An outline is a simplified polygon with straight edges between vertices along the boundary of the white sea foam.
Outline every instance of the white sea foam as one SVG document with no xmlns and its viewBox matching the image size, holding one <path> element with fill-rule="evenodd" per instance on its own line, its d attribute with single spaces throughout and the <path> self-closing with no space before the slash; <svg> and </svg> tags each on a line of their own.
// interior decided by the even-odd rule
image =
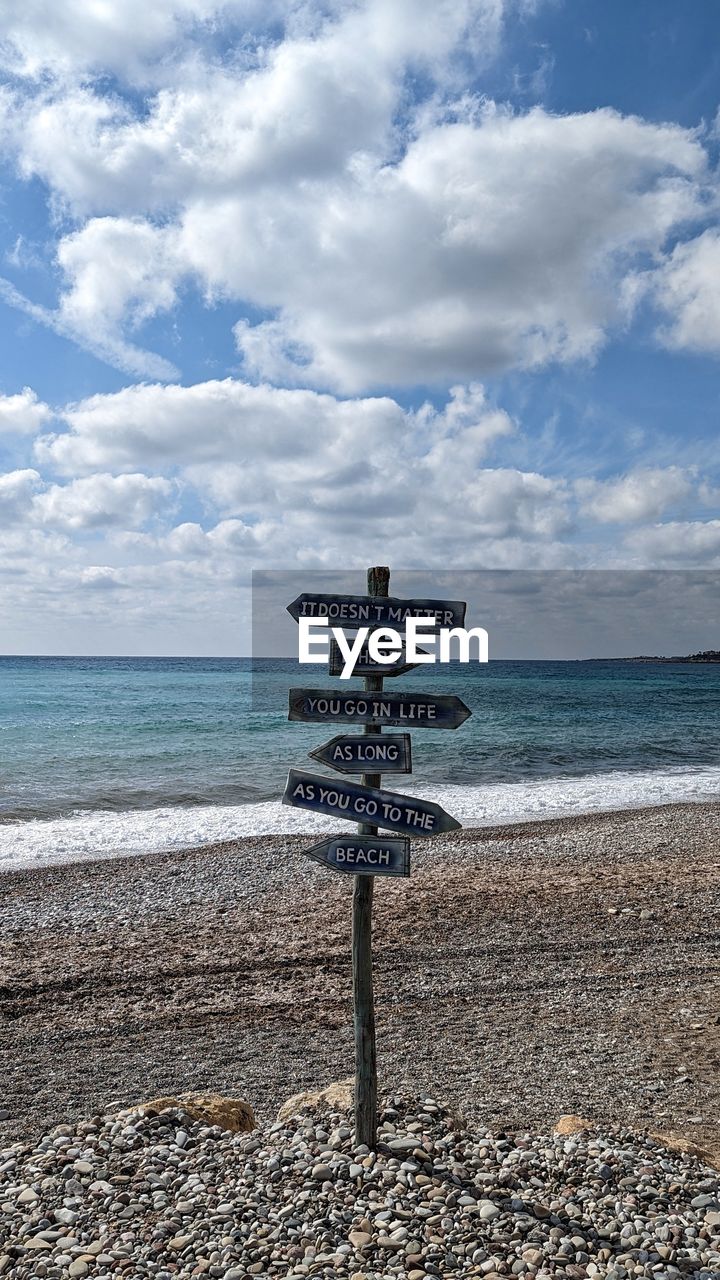
<svg viewBox="0 0 720 1280">
<path fill-rule="evenodd" d="M 79 811 L 66 817 L 0 824 L 0 870 L 147 853 L 191 847 L 244 836 L 271 833 L 311 833 L 342 828 L 343 822 L 283 806 L 277 801 L 234 806 L 208 806 L 125 811 Z M 437 801 L 467 827 L 664 804 L 720 799 L 720 766 L 657 771 L 611 771 L 607 773 L 472 786 L 417 787 L 395 784 L 398 790 Z"/>
</svg>

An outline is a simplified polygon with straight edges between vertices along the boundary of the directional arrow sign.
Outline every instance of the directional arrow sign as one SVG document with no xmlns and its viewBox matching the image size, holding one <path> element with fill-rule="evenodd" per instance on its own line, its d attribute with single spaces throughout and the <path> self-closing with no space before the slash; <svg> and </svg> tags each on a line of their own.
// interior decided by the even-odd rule
<svg viewBox="0 0 720 1280">
<path fill-rule="evenodd" d="M 378 735 L 370 734 L 365 736 L 339 735 L 309 753 L 312 758 L 331 767 L 341 773 L 348 774 L 368 772 L 408 774 L 412 772 L 411 761 L 411 739 L 409 734 L 392 734 Z"/>
<path fill-rule="evenodd" d="M 320 863 L 340 872 L 365 875 L 410 876 L 410 841 L 402 837 L 388 837 L 380 835 L 376 837 L 359 835 L 346 838 L 334 838 L 328 839 L 304 851 L 307 856 Z"/>
<path fill-rule="evenodd" d="M 371 724 L 398 726 L 405 728 L 424 727 L 443 729 L 455 729 L 473 713 L 456 695 L 436 695 L 408 692 L 401 694 L 383 692 L 365 693 L 338 691 L 313 688 L 290 688 L 289 693 L 289 721 Z"/>
<path fill-rule="evenodd" d="M 366 626 L 376 627 L 384 624 L 395 628 L 402 627 L 408 616 L 432 618 L 431 625 L 446 627 L 463 626 L 467 603 L 459 601 L 306 593 L 302 593 L 287 607 L 288 611 L 297 622 L 301 618 L 326 618 L 331 622 L 347 628 Z"/>
<path fill-rule="evenodd" d="M 371 657 L 368 647 L 364 644 L 352 668 L 352 676 L 359 677 L 379 675 L 388 676 L 398 676 L 413 670 L 420 664 L 416 662 L 411 663 L 403 661 L 402 653 L 391 663 L 380 663 Z M 330 641 L 328 674 L 332 676 L 340 676 L 344 670 L 346 661 L 337 642 L 333 636 Z M 428 651 L 420 649 L 419 653 L 427 655 Z"/>
<path fill-rule="evenodd" d="M 380 827 L 416 836 L 430 836 L 458 828 L 462 825 L 435 803 L 380 789 L 368 787 L 343 779 L 334 779 L 291 768 L 282 802 L 293 807 L 298 807 L 360 823 L 367 822 Z"/>
</svg>

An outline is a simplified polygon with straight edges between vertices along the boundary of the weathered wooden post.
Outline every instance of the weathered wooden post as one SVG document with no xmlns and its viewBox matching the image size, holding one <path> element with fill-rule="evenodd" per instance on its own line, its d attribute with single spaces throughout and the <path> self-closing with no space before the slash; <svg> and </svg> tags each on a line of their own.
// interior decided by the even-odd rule
<svg viewBox="0 0 720 1280">
<path fill-rule="evenodd" d="M 355 838 L 330 837 L 304 851 L 307 856 L 336 871 L 354 875 L 352 923 L 353 1014 L 356 1064 L 355 1091 L 355 1131 L 357 1144 L 375 1148 L 377 1140 L 377 1081 L 372 961 L 372 909 L 374 876 L 410 876 L 410 838 L 436 835 L 461 825 L 436 802 L 381 789 L 381 773 L 365 773 L 367 767 L 383 768 L 387 773 L 412 773 L 411 739 L 408 733 L 382 735 L 383 727 L 455 729 L 472 713 L 456 695 L 384 692 L 383 678 L 401 676 L 415 667 L 400 650 L 396 661 L 380 661 L 367 646 L 354 660 L 351 675 L 364 679 L 364 694 L 321 688 L 289 688 L 288 695 L 289 721 L 363 725 L 363 736 L 338 735 L 309 753 L 312 758 L 342 774 L 363 774 L 361 783 L 290 768 L 282 803 L 359 824 Z M 344 628 L 370 633 L 362 621 L 378 627 L 405 623 L 408 617 L 424 618 L 430 626 L 463 626 L 466 602 L 389 598 L 389 568 L 375 566 L 367 571 L 367 596 L 303 593 L 286 607 L 294 619 L 321 618 L 342 623 L 334 631 L 329 653 L 329 674 L 347 677 L 339 644 Z M 378 828 L 403 835 L 380 835 Z"/>
<path fill-rule="evenodd" d="M 374 880 L 373 876 L 357 875 L 354 880 L 352 926 L 353 1007 L 356 1071 L 355 1082 L 355 1137 L 357 1145 L 364 1144 L 374 1151 L 377 1139 L 377 1076 L 372 951 L 372 911 Z M 369 568 L 367 574 L 368 595 L 372 597 L 388 597 L 390 568 L 379 566 Z M 365 676 L 365 692 L 381 692 L 383 687 L 383 675 Z M 379 788 L 381 784 L 381 774 L 363 774 L 362 785 Z M 359 834 L 378 836 L 378 827 L 359 823 Z M 364 735 L 381 733 L 381 726 L 367 723 L 364 727 Z"/>
</svg>

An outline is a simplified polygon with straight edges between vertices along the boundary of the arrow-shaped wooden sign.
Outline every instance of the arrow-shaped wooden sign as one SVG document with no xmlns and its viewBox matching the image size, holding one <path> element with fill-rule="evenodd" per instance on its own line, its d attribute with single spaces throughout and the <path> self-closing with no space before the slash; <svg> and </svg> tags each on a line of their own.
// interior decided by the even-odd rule
<svg viewBox="0 0 720 1280">
<path fill-rule="evenodd" d="M 402 627 L 408 617 L 429 617 L 429 625 L 450 628 L 464 625 L 466 603 L 459 601 L 323 594 L 315 593 L 301 593 L 286 609 L 297 622 L 301 618 L 327 618 L 330 622 L 349 629 L 365 626 L 377 627 L 384 624 L 396 628 Z"/>
<path fill-rule="evenodd" d="M 289 693 L 289 721 L 371 724 L 397 726 L 408 728 L 424 727 L 442 729 L 455 729 L 473 713 L 456 695 L 438 695 L 415 693 L 366 692 L 338 691 L 313 688 L 290 688 Z"/>
<path fill-rule="evenodd" d="M 356 835 L 345 838 L 329 838 L 304 851 L 305 855 L 321 864 L 341 872 L 364 875 L 410 876 L 410 841 L 405 837 L 371 836 Z"/>
<path fill-rule="evenodd" d="M 411 739 L 409 734 L 367 734 L 363 735 L 339 735 L 309 753 L 310 757 L 344 774 L 386 772 L 391 773 L 408 774 L 412 772 L 411 757 Z"/>
<path fill-rule="evenodd" d="M 415 836 L 431 836 L 458 828 L 462 825 L 436 803 L 384 790 L 364 786 L 345 779 L 334 779 L 291 768 L 282 802 L 293 807 L 302 808 L 355 822 L 365 823 Z"/>
<path fill-rule="evenodd" d="M 410 663 L 403 660 L 402 654 L 391 663 L 380 663 L 371 657 L 368 647 L 364 644 L 352 668 L 352 676 L 359 677 L 380 675 L 385 676 L 399 676 L 415 669 L 421 664 L 416 662 Z M 346 660 L 337 641 L 332 637 L 330 641 L 328 674 L 332 676 L 340 676 L 345 668 Z M 427 650 L 418 648 L 417 652 L 429 656 Z"/>
</svg>

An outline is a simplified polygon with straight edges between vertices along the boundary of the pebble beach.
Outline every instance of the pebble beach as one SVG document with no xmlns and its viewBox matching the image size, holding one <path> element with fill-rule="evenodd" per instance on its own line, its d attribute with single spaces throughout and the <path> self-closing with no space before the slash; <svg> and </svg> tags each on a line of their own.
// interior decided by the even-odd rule
<svg viewBox="0 0 720 1280">
<path fill-rule="evenodd" d="M 0 1274 L 13 1277 L 80 1278 L 207 1276 L 235 1280 L 257 1277 L 421 1280 L 446 1275 L 482 1277 L 556 1275 L 572 1279 L 695 1276 L 711 1280 L 720 1275 L 720 1206 L 717 1174 L 696 1160 L 619 1126 L 552 1134 L 490 1132 L 484 1127 L 469 1128 L 431 1097 L 390 1096 L 382 1107 L 377 1152 L 353 1145 L 349 1113 L 317 1105 L 242 1137 L 192 1120 L 180 1110 L 140 1111 L 117 1119 L 97 1117 L 77 1126 L 60 1125 L 33 1148 L 18 1144 L 4 1153 L 0 1166 Z"/>
<path fill-rule="evenodd" d="M 179 852 L 65 865 L 4 874 L 0 947 L 0 1273 L 6 1275 L 261 1275 L 535 1274 L 719 1274 L 715 1168 L 720 1162 L 719 1001 L 720 804 L 696 804 L 462 831 L 413 845 L 411 879 L 375 883 L 374 936 L 378 1061 L 388 1148 L 374 1156 L 354 1150 L 348 1115 L 276 1123 L 278 1108 L 292 1095 L 351 1075 L 350 938 L 351 881 L 304 858 L 304 836 L 263 836 Z M 186 1090 L 210 1090 L 250 1102 L 260 1127 L 253 1135 L 231 1135 L 180 1116 L 116 1118 L 118 1111 Z M 552 1137 L 559 1115 L 583 1116 L 593 1137 Z M 31 1232 L 53 1247 L 32 1257 L 24 1251 Z M 349 1240 L 350 1229 L 371 1234 L 359 1251 Z M 420 1233 L 419 1204 L 437 1239 Z M 314 1241 L 303 1235 L 306 1214 L 313 1214 Z M 257 1200 L 260 1172 L 267 1180 L 267 1200 Z M 400 1246 L 377 1245 L 380 1228 Z M 548 1216 L 527 1207 L 540 1200 Z"/>
</svg>

